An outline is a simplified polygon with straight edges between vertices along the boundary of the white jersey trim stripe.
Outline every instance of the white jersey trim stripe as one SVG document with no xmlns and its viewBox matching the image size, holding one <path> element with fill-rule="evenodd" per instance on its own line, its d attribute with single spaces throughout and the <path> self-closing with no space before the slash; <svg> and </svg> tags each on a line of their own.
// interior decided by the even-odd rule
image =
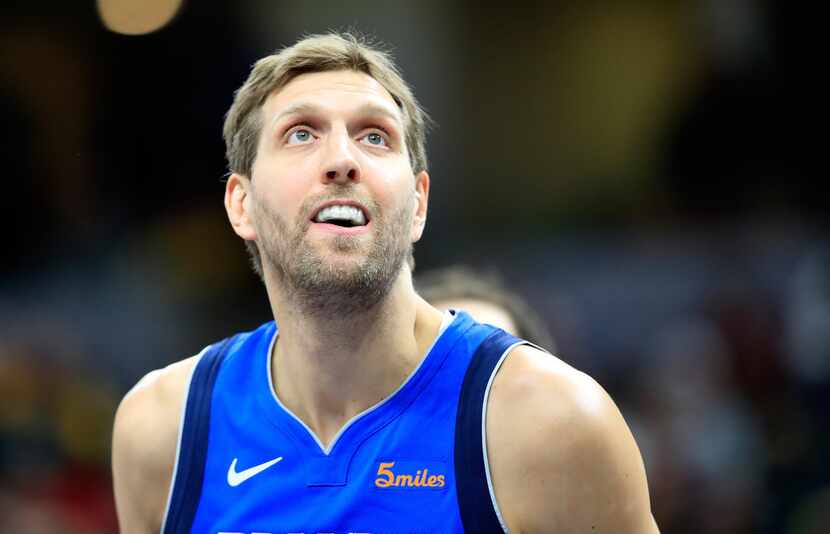
<svg viewBox="0 0 830 534">
<path fill-rule="evenodd" d="M 495 377 L 504 361 L 509 354 L 511 350 L 520 345 L 528 345 L 543 351 L 548 352 L 546 350 L 532 343 L 521 340 L 511 345 L 504 351 L 493 370 L 486 386 L 483 402 L 482 411 L 482 448 L 487 482 L 493 508 L 504 532 L 509 534 L 509 531 L 504 520 L 497 502 L 490 472 L 486 436 L 486 421 L 488 401 L 491 387 Z"/>
<path fill-rule="evenodd" d="M 490 376 L 486 386 L 483 400 L 482 413 L 482 447 L 486 477 L 490 496 L 494 511 L 504 532 L 508 534 L 508 531 L 496 499 L 490 471 L 487 449 L 486 428 L 487 408 L 490 390 L 495 377 L 502 364 L 513 348 L 524 343 L 519 341 L 509 347 L 502 353 Z"/>
<path fill-rule="evenodd" d="M 196 369 L 202 357 L 211 346 L 210 344 L 197 354 L 196 360 L 190 372 L 185 388 L 186 388 L 181 411 L 175 458 L 175 462 L 173 468 L 173 472 L 169 486 L 169 491 L 165 511 L 161 525 L 160 534 L 164 534 L 166 527 L 176 481 L 181 450 L 181 445 L 185 423 L 186 411 L 190 390 L 190 386 Z"/>
<path fill-rule="evenodd" d="M 417 366 L 397 389 L 381 401 L 352 417 L 342 426 L 333 438 L 328 447 L 324 447 L 318 436 L 298 417 L 282 403 L 276 393 L 271 373 L 273 350 L 278 334 L 278 330 L 274 335 L 269 346 L 266 362 L 266 371 L 269 390 L 274 400 L 282 409 L 286 413 L 301 425 L 316 443 L 321 451 L 325 456 L 329 455 L 340 438 L 351 425 L 365 415 L 382 407 L 410 382 L 421 368 L 432 350 L 446 329 L 458 316 L 447 310 L 444 316 L 437 336 Z"/>
</svg>

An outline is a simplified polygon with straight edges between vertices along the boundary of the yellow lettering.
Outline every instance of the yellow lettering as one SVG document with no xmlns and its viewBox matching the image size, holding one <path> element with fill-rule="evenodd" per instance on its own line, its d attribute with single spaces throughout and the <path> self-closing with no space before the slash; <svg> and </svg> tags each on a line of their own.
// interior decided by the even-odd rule
<svg viewBox="0 0 830 534">
<path fill-rule="evenodd" d="M 374 483 L 377 487 L 381 488 L 398 487 L 427 487 L 438 488 L 446 486 L 445 475 L 439 475 L 429 474 L 429 468 L 418 469 L 415 474 L 407 473 L 396 474 L 391 470 L 395 466 L 395 462 L 382 462 L 378 465 L 377 476 Z"/>
<path fill-rule="evenodd" d="M 398 487 L 405 486 L 409 487 L 413 486 L 413 479 L 412 475 L 400 474 L 395 477 L 394 486 Z"/>
<path fill-rule="evenodd" d="M 395 462 L 383 462 L 379 464 L 377 473 L 378 477 L 375 481 L 375 485 L 382 488 L 389 487 L 397 484 L 394 484 L 394 473 L 389 469 L 395 465 Z"/>
</svg>

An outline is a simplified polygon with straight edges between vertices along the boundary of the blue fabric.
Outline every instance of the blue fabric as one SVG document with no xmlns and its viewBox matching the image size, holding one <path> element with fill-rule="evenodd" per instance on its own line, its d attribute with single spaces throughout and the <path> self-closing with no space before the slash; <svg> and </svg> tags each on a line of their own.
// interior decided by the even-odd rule
<svg viewBox="0 0 830 534">
<path fill-rule="evenodd" d="M 490 379 L 506 350 L 514 345 L 523 343 L 523 341 L 501 330 L 497 330 L 488 336 L 481 344 L 467 370 L 462 387 L 456 419 L 455 448 L 455 472 L 457 479 L 456 489 L 463 526 L 466 532 L 481 534 L 503 533 L 504 531 L 493 507 L 486 475 L 486 469 L 483 451 L 482 421 L 484 401 Z"/>
<path fill-rule="evenodd" d="M 308 429 L 275 399 L 269 383 L 269 349 L 277 331 L 273 321 L 232 340 L 213 387 L 204 474 L 197 510 L 190 533 L 221 533 L 464 533 L 456 490 L 455 449 L 458 402 L 469 364 L 478 347 L 496 328 L 476 323 L 466 314 L 459 311 L 418 368 L 393 395 L 349 423 L 325 452 Z M 238 473 L 278 458 L 282 459 L 233 487 L 229 482 L 229 467 Z M 480 430 L 470 443 L 481 442 Z M 183 436 L 191 431 L 186 427 Z"/>
<path fill-rule="evenodd" d="M 171 498 L 164 534 L 184 534 L 190 531 L 199 503 L 204 474 L 204 469 L 210 425 L 211 403 L 211 395 L 218 372 L 232 342 L 231 337 L 208 348 L 200 358 L 193 372 L 190 384 L 183 425 L 188 431 L 182 434 L 179 457 L 176 468 L 176 482 Z"/>
</svg>

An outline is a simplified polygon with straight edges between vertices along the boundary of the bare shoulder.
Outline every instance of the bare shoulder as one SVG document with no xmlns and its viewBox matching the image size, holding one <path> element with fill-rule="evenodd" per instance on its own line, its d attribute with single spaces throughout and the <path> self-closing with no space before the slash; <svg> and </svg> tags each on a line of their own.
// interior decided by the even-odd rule
<svg viewBox="0 0 830 534">
<path fill-rule="evenodd" d="M 656 533 L 657 529 L 652 518 L 645 472 L 640 452 L 622 415 L 608 394 L 596 381 L 553 356 L 527 345 L 513 349 L 494 379 L 488 403 L 487 420 L 488 457 L 497 501 L 507 525 L 513 533 L 558 532 L 577 532 L 635 534 Z"/>
<path fill-rule="evenodd" d="M 122 533 L 133 533 L 158 532 L 162 521 L 175 459 L 181 414 L 189 378 L 199 356 L 195 356 L 148 373 L 123 398 L 116 413 L 113 432 L 112 460 L 113 476 L 117 509 Z"/>
</svg>

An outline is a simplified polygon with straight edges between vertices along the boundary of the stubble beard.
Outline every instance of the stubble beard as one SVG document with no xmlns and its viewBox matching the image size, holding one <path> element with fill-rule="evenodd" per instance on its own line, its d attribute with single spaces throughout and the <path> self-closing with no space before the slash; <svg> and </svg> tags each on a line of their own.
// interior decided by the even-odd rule
<svg viewBox="0 0 830 534">
<path fill-rule="evenodd" d="M 373 309 L 386 297 L 400 273 L 402 267 L 412 248 L 409 234 L 414 214 L 405 207 L 412 204 L 403 203 L 391 213 L 383 214 L 374 202 L 362 202 L 372 215 L 374 235 L 366 254 L 356 258 L 337 262 L 326 260 L 306 237 L 310 222 L 311 209 L 326 200 L 317 198 L 304 203 L 293 226 L 266 206 L 258 202 L 262 229 L 258 243 L 261 256 L 275 275 L 287 300 L 304 314 L 324 319 L 346 319 Z M 359 253 L 358 249 L 365 246 L 359 242 L 357 237 L 339 235 L 331 237 L 331 244 L 324 245 L 341 254 Z M 343 192 L 331 198 L 350 198 L 354 196 Z"/>
</svg>

